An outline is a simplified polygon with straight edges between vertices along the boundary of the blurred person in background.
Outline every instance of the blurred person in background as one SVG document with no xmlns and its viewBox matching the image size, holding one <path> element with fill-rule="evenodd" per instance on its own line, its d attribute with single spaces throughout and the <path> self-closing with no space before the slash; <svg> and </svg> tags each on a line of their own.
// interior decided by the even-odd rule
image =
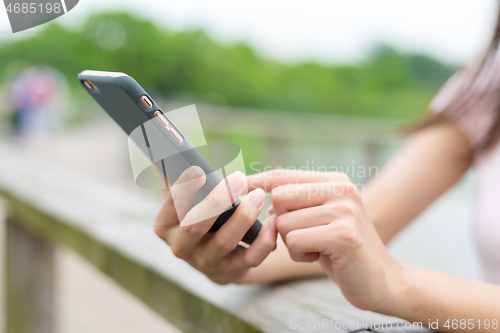
<svg viewBox="0 0 500 333">
<path fill-rule="evenodd" d="M 192 202 L 193 194 L 204 184 L 204 177 L 171 186 L 156 222 L 156 233 L 169 244 L 174 254 L 205 274 L 216 283 L 261 283 L 326 274 L 339 286 L 347 300 L 359 308 L 378 312 L 425 324 L 439 320 L 441 331 L 500 331 L 500 85 L 500 12 L 492 41 L 484 54 L 451 77 L 431 103 L 429 117 L 417 126 L 408 143 L 367 187 L 363 197 L 344 174 L 277 170 L 247 177 L 247 182 L 230 175 L 231 191 L 241 193 L 247 186 L 249 194 L 226 224 L 216 234 L 207 234 L 214 219 L 181 228 L 171 197 L 184 197 L 187 203 Z M 397 261 L 387 252 L 385 245 L 431 203 L 456 183 L 473 164 L 478 172 L 477 194 L 475 207 L 474 236 L 480 253 L 484 282 L 466 280 L 428 269 L 407 265 Z M 238 242 L 257 218 L 264 205 L 264 191 L 272 192 L 272 206 L 257 240 L 246 250 L 238 246 Z M 205 209 L 222 193 L 214 193 L 192 209 Z M 447 320 L 457 320 L 461 324 L 455 328 L 443 326 Z M 192 166 L 182 177 L 190 178 L 192 171 L 203 172 Z M 281 244 L 272 252 L 276 242 Z"/>
<path fill-rule="evenodd" d="M 6 106 L 6 111 L 10 114 L 11 122 L 11 135 L 14 142 L 26 148 L 33 149 L 42 146 L 47 139 L 49 135 L 60 127 L 60 118 L 59 114 L 67 99 L 67 86 L 66 81 L 62 75 L 54 69 L 47 66 L 36 66 L 25 69 L 7 80 L 2 89 L 2 94 Z"/>
</svg>

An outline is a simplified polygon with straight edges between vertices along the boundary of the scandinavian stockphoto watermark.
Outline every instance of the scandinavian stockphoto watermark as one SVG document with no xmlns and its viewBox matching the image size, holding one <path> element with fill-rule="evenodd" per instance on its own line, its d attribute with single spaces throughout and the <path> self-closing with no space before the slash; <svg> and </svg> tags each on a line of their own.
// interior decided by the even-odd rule
<svg viewBox="0 0 500 333">
<path fill-rule="evenodd" d="M 4 0 L 5 7 L 10 23 L 11 28 L 13 33 L 19 32 L 25 30 L 35 27 L 53 20 L 65 14 L 74 8 L 78 4 L 79 0 Z"/>
<path fill-rule="evenodd" d="M 292 330 L 333 330 L 344 330 L 354 332 L 359 332 L 362 330 L 367 331 L 371 331 L 379 329 L 392 330 L 410 329 L 415 330 L 419 330 L 423 329 L 423 324 L 420 322 L 400 322 L 386 323 L 361 319 L 359 319 L 355 322 L 342 322 L 324 318 L 326 319 L 315 321 L 303 321 L 292 319 L 289 326 Z"/>
<path fill-rule="evenodd" d="M 264 173 L 269 179 L 264 178 L 264 184 L 259 184 L 265 186 L 267 181 L 269 185 L 279 183 L 280 179 L 288 179 L 282 181 L 283 184 L 294 184 L 307 183 L 307 185 L 297 186 L 281 186 L 275 190 L 280 191 L 287 195 L 300 195 L 308 200 L 317 195 L 333 195 L 337 196 L 350 195 L 363 195 L 365 191 L 365 183 L 372 178 L 377 178 L 379 173 L 379 166 L 373 166 L 357 165 L 354 161 L 349 165 L 345 166 L 331 165 L 317 165 L 314 160 L 307 160 L 302 166 L 265 166 L 258 162 L 254 162 L 250 164 L 250 170 L 254 173 Z"/>
<path fill-rule="evenodd" d="M 307 160 L 306 163 L 298 167 L 294 166 L 269 166 L 271 165 L 264 166 L 259 162 L 254 162 L 249 166 L 253 173 L 259 173 L 278 169 L 302 171 L 321 172 L 337 172 L 342 173 L 348 176 L 352 179 L 370 179 L 378 176 L 379 171 L 378 166 L 373 166 L 357 165 L 354 160 L 351 161 L 351 165 L 344 166 L 332 165 L 319 165 L 313 160 Z"/>
</svg>

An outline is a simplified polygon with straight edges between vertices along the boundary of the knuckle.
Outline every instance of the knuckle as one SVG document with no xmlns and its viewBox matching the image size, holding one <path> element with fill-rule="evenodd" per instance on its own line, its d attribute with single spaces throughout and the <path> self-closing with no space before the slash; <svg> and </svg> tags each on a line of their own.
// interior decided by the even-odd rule
<svg viewBox="0 0 500 333">
<path fill-rule="evenodd" d="M 248 204 L 243 205 L 241 203 L 237 210 L 237 215 L 239 220 L 241 220 L 245 222 L 254 222 L 256 218 L 255 214 L 252 211 L 251 206 L 250 208 Z"/>
<path fill-rule="evenodd" d="M 279 186 L 272 189 L 271 196 L 273 207 L 277 208 L 282 206 L 284 203 L 286 199 L 285 196 L 284 186 Z"/>
<path fill-rule="evenodd" d="M 276 224 L 277 230 L 281 233 L 286 231 L 287 221 L 285 216 L 281 215 L 282 216 L 278 216 L 276 220 Z"/>
<path fill-rule="evenodd" d="M 289 251 L 290 257 L 293 261 L 298 262 L 302 261 L 300 260 L 302 256 L 303 255 L 297 254 L 299 253 Z"/>
<path fill-rule="evenodd" d="M 345 194 L 351 196 L 358 196 L 359 192 L 357 186 L 353 183 L 349 181 L 345 183 L 344 187 L 346 191 Z"/>
<path fill-rule="evenodd" d="M 266 172 L 268 176 L 274 178 L 279 177 L 283 177 L 284 173 L 283 169 L 281 169 L 277 168 L 279 169 L 274 169 Z"/>
<path fill-rule="evenodd" d="M 219 236 L 219 234 L 223 234 L 220 232 L 218 233 L 216 233 L 216 237 L 214 237 L 214 240 L 215 246 L 219 252 L 228 253 L 231 252 L 234 248 L 232 243 L 225 237 Z"/>
<path fill-rule="evenodd" d="M 358 211 L 358 209 L 357 205 L 351 202 L 343 202 L 342 204 L 338 205 L 333 209 L 340 215 L 356 216 Z"/>
<path fill-rule="evenodd" d="M 262 241 L 262 247 L 269 250 L 270 252 L 276 245 L 276 241 L 274 241 L 271 239 L 266 239 Z"/>
<path fill-rule="evenodd" d="M 170 247 L 173 253 L 176 257 L 180 259 L 185 260 L 187 259 L 187 257 L 185 253 L 182 249 L 182 248 L 175 244 L 172 244 Z"/>
<path fill-rule="evenodd" d="M 353 183 L 349 181 L 344 181 L 346 182 L 342 182 L 333 184 L 333 194 L 337 196 L 348 196 L 356 198 L 359 196 L 359 192 L 357 186 Z"/>
<path fill-rule="evenodd" d="M 344 192 L 343 183 L 334 183 L 330 185 L 329 192 L 330 190 L 329 195 L 338 196 L 343 195 Z"/>
<path fill-rule="evenodd" d="M 285 238 L 286 238 L 286 245 L 290 252 L 294 252 L 297 250 L 299 243 L 297 243 L 301 240 L 297 237 L 296 238 L 296 233 L 292 232 L 290 233 L 288 233 Z"/>
<path fill-rule="evenodd" d="M 344 192 L 347 194 L 351 192 L 355 186 L 354 185 L 352 182 L 343 182 L 341 185 L 342 189 L 344 189 Z"/>
<path fill-rule="evenodd" d="M 333 204 L 326 204 L 324 207 L 324 208 L 321 213 L 322 213 L 326 221 L 327 220 L 332 221 L 339 217 L 340 216 L 340 212 L 337 210 L 337 206 Z"/>
<path fill-rule="evenodd" d="M 195 223 L 196 224 L 192 224 L 182 227 L 183 230 L 186 235 L 191 238 L 196 238 L 203 235 L 204 231 Z"/>
<path fill-rule="evenodd" d="M 278 200 L 282 193 L 282 186 L 275 186 L 277 187 L 273 187 L 271 191 L 271 196 L 274 203 L 274 200 Z"/>
<path fill-rule="evenodd" d="M 154 228 L 154 230 L 157 236 L 162 239 L 165 239 L 166 226 L 163 221 L 157 218 L 155 221 Z"/>
<path fill-rule="evenodd" d="M 329 257 L 332 262 L 335 266 L 336 271 L 343 271 L 349 268 L 351 264 L 352 264 L 348 258 L 342 250 L 343 249 L 339 249 L 332 251 Z"/>
<path fill-rule="evenodd" d="M 256 257 L 247 257 L 249 256 L 245 257 L 245 265 L 248 267 L 255 267 L 259 266 L 260 263 Z"/>
<path fill-rule="evenodd" d="M 337 241 L 345 245 L 354 246 L 359 245 L 362 240 L 361 234 L 358 228 L 353 221 L 346 220 L 342 220 L 335 224 L 332 230 L 333 235 Z"/>
<path fill-rule="evenodd" d="M 211 261 L 207 258 L 203 256 L 199 256 L 196 262 L 196 264 L 197 268 L 202 271 L 208 271 L 211 267 Z"/>
</svg>

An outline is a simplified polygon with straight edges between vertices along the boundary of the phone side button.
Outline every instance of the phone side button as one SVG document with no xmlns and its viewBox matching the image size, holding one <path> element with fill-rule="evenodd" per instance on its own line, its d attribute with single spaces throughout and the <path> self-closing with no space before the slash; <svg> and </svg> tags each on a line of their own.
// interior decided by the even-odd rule
<svg viewBox="0 0 500 333">
<path fill-rule="evenodd" d="M 153 107 L 153 103 L 149 97 L 145 95 L 143 95 L 140 99 L 141 104 L 147 109 L 149 110 L 150 109 Z"/>
<path fill-rule="evenodd" d="M 181 143 L 183 142 L 183 138 L 177 130 L 173 127 L 171 127 L 169 131 L 169 132 L 174 139 L 177 143 Z"/>
<path fill-rule="evenodd" d="M 177 131 L 169 121 L 163 114 L 163 113 L 159 111 L 155 111 L 154 116 L 158 121 L 167 131 L 170 135 L 177 143 L 181 143 L 183 142 L 183 138 L 181 134 Z"/>
</svg>

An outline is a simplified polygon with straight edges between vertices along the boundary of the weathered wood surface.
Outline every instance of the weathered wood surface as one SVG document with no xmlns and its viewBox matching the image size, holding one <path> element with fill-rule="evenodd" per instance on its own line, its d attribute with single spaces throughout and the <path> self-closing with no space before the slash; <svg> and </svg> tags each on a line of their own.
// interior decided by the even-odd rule
<svg viewBox="0 0 500 333">
<path fill-rule="evenodd" d="M 153 228 L 154 218 L 160 206 L 159 202 L 121 191 L 85 177 L 36 160 L 9 147 L 0 145 L 0 194 L 7 200 L 9 219 L 21 223 L 24 228 L 47 242 L 69 246 L 157 312 L 186 332 L 344 332 L 357 331 L 368 321 L 374 323 L 397 323 L 403 320 L 356 309 L 345 300 L 336 286 L 327 279 L 306 280 L 272 285 L 239 286 L 235 285 L 221 286 L 214 284 L 186 263 L 174 257 L 168 247 L 155 236 Z M 420 332 L 428 330 L 416 329 L 393 329 L 376 329 L 377 332 Z M 316 329 L 308 329 L 309 325 L 316 325 Z M 342 323 L 345 328 L 338 328 Z"/>
<path fill-rule="evenodd" d="M 55 328 L 54 307 L 55 300 L 54 285 L 55 287 L 54 256 L 53 246 L 44 240 L 27 231 L 21 224 L 9 219 L 6 223 L 6 238 L 7 242 L 6 257 L 7 274 L 6 279 L 6 314 L 7 322 L 6 332 L 12 332 L 53 333 Z"/>
</svg>

